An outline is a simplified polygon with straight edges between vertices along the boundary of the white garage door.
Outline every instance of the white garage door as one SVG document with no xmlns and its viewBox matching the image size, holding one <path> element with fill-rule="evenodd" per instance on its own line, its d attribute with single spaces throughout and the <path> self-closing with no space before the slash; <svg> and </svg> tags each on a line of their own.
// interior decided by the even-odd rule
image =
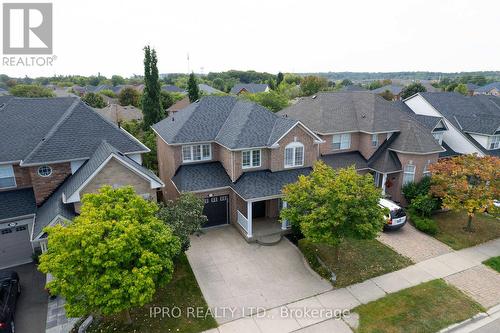
<svg viewBox="0 0 500 333">
<path fill-rule="evenodd" d="M 29 234 L 29 229 L 27 224 L 21 225 L 18 224 L 13 227 L 0 229 L 0 269 L 15 266 L 22 264 L 27 263 L 32 261 L 32 249 Z"/>
</svg>

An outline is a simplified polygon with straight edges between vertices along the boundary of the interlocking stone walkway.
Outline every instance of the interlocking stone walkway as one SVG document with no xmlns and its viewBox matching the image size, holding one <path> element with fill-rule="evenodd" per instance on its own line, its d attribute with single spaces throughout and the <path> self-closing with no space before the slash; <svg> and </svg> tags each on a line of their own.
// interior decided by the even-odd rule
<svg viewBox="0 0 500 333">
<path fill-rule="evenodd" d="M 398 230 L 385 232 L 380 234 L 377 239 L 381 242 L 392 248 L 399 253 L 411 259 L 415 262 L 419 262 L 444 254 L 454 251 L 451 248 L 439 241 L 419 231 L 410 224 L 407 223 L 406 225 Z"/>
<path fill-rule="evenodd" d="M 500 255 L 500 238 L 478 246 L 448 253 L 422 261 L 398 271 L 392 272 L 348 287 L 330 291 L 271 309 L 226 323 L 208 332 L 215 333 L 274 332 L 278 333 L 301 332 L 352 332 L 345 320 L 333 319 L 327 315 L 323 315 L 329 310 L 350 310 L 360 304 L 365 304 L 389 294 L 433 279 L 442 278 L 475 298 L 487 308 L 500 303 L 500 275 L 480 263 L 487 258 Z M 295 313 L 290 309 L 314 310 L 321 315 L 311 318 L 305 318 L 299 313 Z M 482 286 L 477 288 L 473 281 Z"/>
</svg>

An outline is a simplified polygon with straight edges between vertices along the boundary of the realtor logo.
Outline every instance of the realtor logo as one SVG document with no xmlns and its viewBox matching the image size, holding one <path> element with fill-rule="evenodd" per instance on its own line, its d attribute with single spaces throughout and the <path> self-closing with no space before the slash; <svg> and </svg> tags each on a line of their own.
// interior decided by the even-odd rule
<svg viewBox="0 0 500 333">
<path fill-rule="evenodd" d="M 53 45 L 52 34 L 52 3 L 3 3 L 3 54 L 52 54 Z"/>
</svg>

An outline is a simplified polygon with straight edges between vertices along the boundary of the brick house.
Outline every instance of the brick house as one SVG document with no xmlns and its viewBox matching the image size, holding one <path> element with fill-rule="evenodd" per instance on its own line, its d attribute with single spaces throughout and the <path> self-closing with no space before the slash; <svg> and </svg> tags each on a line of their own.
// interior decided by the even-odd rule
<svg viewBox="0 0 500 333">
<path fill-rule="evenodd" d="M 38 249 L 46 250 L 47 236 L 43 231 L 45 227 L 70 220 L 79 213 L 81 197 L 86 193 L 95 192 L 103 185 L 119 186 L 132 185 L 138 194 L 156 200 L 156 189 L 163 186 L 161 180 L 141 165 L 142 161 L 141 155 L 150 150 L 127 132 L 108 121 L 76 97 L 46 98 L 22 98 L 0 97 L 0 269 L 30 262 L 34 251 Z"/>
<path fill-rule="evenodd" d="M 231 88 L 230 93 L 230 94 L 234 95 L 238 95 L 242 93 L 249 93 L 253 94 L 256 93 L 269 92 L 270 89 L 268 85 L 266 84 L 249 83 L 245 84 L 246 83 L 240 83 L 242 84 L 237 84 Z"/>
<path fill-rule="evenodd" d="M 277 232 L 286 232 L 288 226 L 286 222 L 277 223 L 279 211 L 286 203 L 281 200 L 283 186 L 296 181 L 299 175 L 309 174 L 315 161 L 321 159 L 330 166 L 336 168 L 354 165 L 361 173 L 370 172 L 374 174 L 376 185 L 395 200 L 401 200 L 401 183 L 421 178 L 429 164 L 435 161 L 443 150 L 433 137 L 430 131 L 390 102 L 368 92 L 349 92 L 345 93 L 326 93 L 302 99 L 296 104 L 276 114 L 254 103 L 229 96 L 216 96 L 206 97 L 182 110 L 173 117 L 169 117 L 154 125 L 153 129 L 157 136 L 157 147 L 160 179 L 166 184 L 162 190 L 164 199 L 173 199 L 183 192 L 193 192 L 205 200 L 204 214 L 208 217 L 208 227 L 232 223 L 249 242 L 267 234 Z"/>
</svg>

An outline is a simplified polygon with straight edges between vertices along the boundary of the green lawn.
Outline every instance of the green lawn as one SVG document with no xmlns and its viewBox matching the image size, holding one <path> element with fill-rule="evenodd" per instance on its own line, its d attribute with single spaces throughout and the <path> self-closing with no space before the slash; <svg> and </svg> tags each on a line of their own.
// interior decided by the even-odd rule
<svg viewBox="0 0 500 333">
<path fill-rule="evenodd" d="M 463 212 L 458 213 L 451 211 L 435 214 L 432 218 L 438 223 L 438 232 L 434 237 L 456 250 L 473 246 L 500 237 L 500 221 L 493 217 L 483 214 L 476 215 L 473 220 L 473 226 L 476 232 L 466 232 L 463 228 L 467 223 L 467 215 Z"/>
<path fill-rule="evenodd" d="M 498 257 L 493 257 L 483 262 L 483 264 L 484 264 L 499 272 L 500 274 L 500 256 L 496 256 Z"/>
<path fill-rule="evenodd" d="M 315 258 L 315 254 L 336 274 L 337 278 L 335 286 L 339 288 L 363 281 L 373 277 L 401 269 L 413 264 L 411 260 L 399 254 L 390 248 L 376 240 L 364 240 L 346 239 L 337 247 L 321 244 L 312 244 L 303 238 L 299 243 L 299 247 L 312 267 L 321 275 L 326 278 L 329 278 L 328 274 Z M 340 250 L 338 257 L 337 255 L 337 248 Z"/>
<path fill-rule="evenodd" d="M 186 256 L 182 255 L 176 262 L 174 275 L 172 281 L 165 287 L 158 291 L 152 303 L 148 304 L 141 308 L 131 311 L 131 315 L 134 323 L 130 326 L 124 325 L 120 316 L 112 316 L 92 325 L 87 332 L 139 332 L 143 333 L 156 332 L 180 332 L 184 333 L 195 332 L 200 332 L 217 326 L 216 322 L 211 316 L 198 319 L 186 317 L 187 307 L 201 307 L 207 310 L 207 306 L 197 283 Z M 150 313 L 150 306 L 167 307 L 169 308 L 178 307 L 182 310 L 182 315 L 178 318 L 169 318 L 161 319 L 159 314 L 157 318 L 151 318 Z"/>
<path fill-rule="evenodd" d="M 440 279 L 432 281 L 388 295 L 378 300 L 357 307 L 352 310 L 360 315 L 360 324 L 356 332 L 360 333 L 371 332 L 390 333 L 397 332 L 414 333 L 436 332 L 450 325 L 467 319 L 484 310 L 481 306 L 454 287 Z"/>
</svg>

